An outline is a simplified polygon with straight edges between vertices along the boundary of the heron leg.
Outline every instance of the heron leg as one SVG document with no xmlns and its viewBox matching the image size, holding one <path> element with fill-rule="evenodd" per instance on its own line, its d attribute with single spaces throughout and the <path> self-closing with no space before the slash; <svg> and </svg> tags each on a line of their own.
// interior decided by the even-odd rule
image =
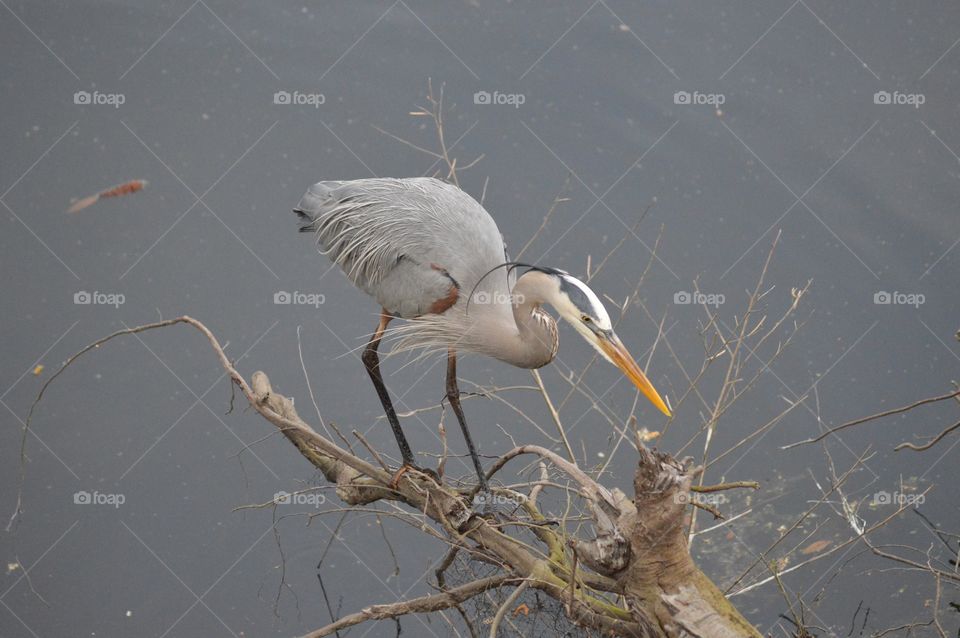
<svg viewBox="0 0 960 638">
<path fill-rule="evenodd" d="M 475 446 L 470 435 L 460 401 L 460 391 L 458 386 L 456 370 L 456 352 L 451 347 L 448 351 L 446 386 L 446 397 L 454 412 L 459 422 L 479 480 L 481 490 L 485 493 L 489 491 L 488 484 Z"/>
<path fill-rule="evenodd" d="M 368 343 L 362 355 L 362 360 L 374 385 L 401 452 L 403 466 L 415 467 L 415 459 L 401 427 L 387 389 L 381 376 L 378 348 L 383 334 L 389 322 L 392 318 L 385 310 L 381 315 L 379 323 L 371 339 Z"/>
</svg>

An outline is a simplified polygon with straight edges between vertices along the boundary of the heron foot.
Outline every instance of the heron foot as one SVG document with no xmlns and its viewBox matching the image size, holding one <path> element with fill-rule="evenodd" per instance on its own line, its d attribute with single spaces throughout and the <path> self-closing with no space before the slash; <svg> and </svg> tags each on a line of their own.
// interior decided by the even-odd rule
<svg viewBox="0 0 960 638">
<path fill-rule="evenodd" d="M 403 475 L 412 471 L 429 477 L 438 485 L 442 484 L 439 476 L 434 470 L 427 468 L 423 468 L 411 463 L 404 463 L 396 472 L 391 479 L 389 483 L 390 489 L 396 490 Z"/>
</svg>

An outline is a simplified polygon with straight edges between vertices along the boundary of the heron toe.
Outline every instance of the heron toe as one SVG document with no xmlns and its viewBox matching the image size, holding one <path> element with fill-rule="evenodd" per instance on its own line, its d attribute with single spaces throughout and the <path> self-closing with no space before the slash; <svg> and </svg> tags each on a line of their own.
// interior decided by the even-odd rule
<svg viewBox="0 0 960 638">
<path fill-rule="evenodd" d="M 391 489 L 396 490 L 403 475 L 411 471 L 428 476 L 439 485 L 443 484 L 439 476 L 433 469 L 425 468 L 409 463 L 405 463 L 400 466 L 391 479 L 388 485 Z"/>
</svg>

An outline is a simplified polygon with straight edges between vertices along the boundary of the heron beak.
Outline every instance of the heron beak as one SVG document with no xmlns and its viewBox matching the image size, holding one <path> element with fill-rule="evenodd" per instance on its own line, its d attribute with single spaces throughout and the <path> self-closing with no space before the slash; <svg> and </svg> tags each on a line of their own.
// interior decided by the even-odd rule
<svg viewBox="0 0 960 638">
<path fill-rule="evenodd" d="M 598 341 L 602 350 L 613 364 L 617 366 L 652 403 L 666 416 L 671 417 L 671 412 L 654 387 L 620 340 L 614 333 L 609 336 L 599 337 Z"/>
</svg>

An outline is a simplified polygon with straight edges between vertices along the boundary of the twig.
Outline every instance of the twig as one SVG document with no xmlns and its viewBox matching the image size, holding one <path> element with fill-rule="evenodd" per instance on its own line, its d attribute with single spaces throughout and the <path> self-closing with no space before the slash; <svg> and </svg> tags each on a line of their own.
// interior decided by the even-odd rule
<svg viewBox="0 0 960 638">
<path fill-rule="evenodd" d="M 296 331 L 299 361 L 301 365 L 309 396 L 314 407 L 320 424 L 329 437 L 330 435 L 330 430 L 322 416 L 314 394 L 310 377 L 307 371 L 303 355 L 301 337 L 301 326 L 298 325 Z M 349 449 L 353 451 L 352 443 L 342 434 L 332 421 L 330 424 L 334 431 Z"/>
<path fill-rule="evenodd" d="M 483 592 L 506 584 L 516 578 L 508 575 L 499 575 L 474 581 L 441 593 L 389 604 L 375 605 L 366 608 L 361 611 L 343 617 L 336 621 L 308 634 L 303 638 L 322 638 L 338 631 L 366 621 L 392 618 L 415 613 L 427 613 L 450 608 Z"/>
<path fill-rule="evenodd" d="M 497 612 L 492 622 L 489 634 L 489 638 L 496 638 L 500 625 L 507 611 L 520 597 L 529 584 L 529 580 L 524 580 L 511 593 L 500 607 Z"/>
<path fill-rule="evenodd" d="M 895 447 L 895 451 L 899 451 L 902 449 L 911 449 L 917 451 L 924 451 L 929 449 L 950 433 L 960 427 L 960 420 L 958 422 L 947 428 L 940 433 L 927 443 L 919 446 L 909 442 L 904 442 Z"/>
<path fill-rule="evenodd" d="M 937 402 L 960 396 L 960 389 L 950 393 L 934 397 L 927 398 L 905 406 L 868 416 L 849 421 L 843 424 L 827 430 L 815 437 L 790 444 L 782 447 L 784 450 L 793 448 L 798 446 L 817 442 L 841 430 L 874 420 L 908 411 L 926 404 Z"/>
<path fill-rule="evenodd" d="M 694 485 L 689 489 L 693 492 L 708 493 L 736 489 L 742 489 L 746 488 L 758 490 L 760 486 L 758 482 L 754 481 L 737 481 L 713 485 Z"/>
<path fill-rule="evenodd" d="M 352 433 L 370 453 L 384 470 L 388 472 L 391 472 L 389 465 L 385 462 L 380 454 L 371 445 L 366 439 L 363 434 L 355 430 Z"/>
<path fill-rule="evenodd" d="M 531 373 L 537 384 L 559 433 L 562 441 L 565 447 L 571 462 L 575 462 L 575 456 L 567 436 L 558 412 L 554 406 L 550 397 L 543 383 L 538 370 L 534 369 Z"/>
<path fill-rule="evenodd" d="M 539 227 L 531 236 L 514 258 L 518 261 L 526 251 L 539 236 L 546 227 L 558 206 L 562 202 L 569 201 L 562 195 L 568 191 L 571 178 L 570 172 L 568 173 L 558 193 L 555 197 L 547 212 L 543 218 Z"/>
</svg>

